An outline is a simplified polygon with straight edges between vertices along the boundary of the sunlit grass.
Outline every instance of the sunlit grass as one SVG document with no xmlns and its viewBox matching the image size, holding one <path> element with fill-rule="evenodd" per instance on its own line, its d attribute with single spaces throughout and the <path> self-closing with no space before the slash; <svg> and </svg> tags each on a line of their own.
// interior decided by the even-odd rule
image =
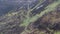
<svg viewBox="0 0 60 34">
<path fill-rule="evenodd" d="M 60 31 L 58 31 L 53 34 L 60 34 Z"/>
</svg>

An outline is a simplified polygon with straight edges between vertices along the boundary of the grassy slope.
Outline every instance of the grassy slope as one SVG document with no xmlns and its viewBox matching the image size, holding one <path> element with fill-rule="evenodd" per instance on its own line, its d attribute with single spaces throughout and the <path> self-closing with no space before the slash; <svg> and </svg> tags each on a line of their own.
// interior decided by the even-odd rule
<svg viewBox="0 0 60 34">
<path fill-rule="evenodd" d="M 27 27 L 29 25 L 29 23 L 36 21 L 38 18 L 42 17 L 44 14 L 54 10 L 58 4 L 60 4 L 60 0 L 58 0 L 58 1 L 51 4 L 49 5 L 45 8 L 46 10 L 42 11 L 40 14 L 37 14 L 34 16 L 33 17 L 29 17 L 28 13 L 29 14 L 29 12 L 30 12 L 35 9 L 34 8 L 28 11 L 27 13 L 27 15 L 25 15 L 26 18 L 23 19 L 23 18 L 21 18 L 23 20 L 23 23 L 22 24 L 20 24 L 20 26 Z M 17 12 L 8 13 L 8 14 L 6 14 L 5 16 L 0 17 L 1 18 L 5 19 L 5 20 L 3 20 L 3 22 L 0 22 L 1 24 L 5 24 L 8 23 L 8 22 L 13 20 L 13 22 L 16 20 L 13 17 L 15 17 L 17 20 L 16 21 L 20 22 L 20 18 L 19 21 L 18 21 L 18 18 L 16 18 L 16 17 L 18 17 L 18 16 L 22 16 L 22 13 L 24 17 L 24 13 L 23 14 L 24 10 L 21 10 Z M 22 34 L 26 31 L 24 31 L 21 33 Z M 57 33 L 57 34 L 59 34 L 60 32 Z M 39 4 L 36 6 L 37 7 Z M 8 19 L 9 21 L 7 21 Z M 27 17 L 26 17 L 27 16 Z M 13 19 L 12 18 L 13 18 Z M 6 21 L 5 21 L 6 20 Z M 14 26 L 14 25 L 13 25 Z M 55 34 L 56 34 L 56 33 Z"/>
<path fill-rule="evenodd" d="M 36 21 L 36 20 L 44 15 L 44 14 L 54 10 L 57 6 L 58 5 L 60 4 L 60 0 L 58 0 L 58 1 L 51 4 L 46 7 L 47 9 L 43 11 L 39 14 L 36 15 L 31 18 L 25 19 L 25 20 L 21 26 L 23 26 L 27 27 L 29 23 Z M 25 32 L 21 33 L 23 34 Z"/>
<path fill-rule="evenodd" d="M 50 5 L 47 7 L 46 6 L 47 9 L 43 11 L 39 14 L 36 15 L 31 18 L 29 18 L 25 20 L 23 25 L 26 26 L 28 26 L 26 25 L 30 22 L 32 22 L 44 15 L 44 14 L 49 12 L 55 9 L 55 7 L 60 3 L 55 2 L 54 3 Z"/>
</svg>

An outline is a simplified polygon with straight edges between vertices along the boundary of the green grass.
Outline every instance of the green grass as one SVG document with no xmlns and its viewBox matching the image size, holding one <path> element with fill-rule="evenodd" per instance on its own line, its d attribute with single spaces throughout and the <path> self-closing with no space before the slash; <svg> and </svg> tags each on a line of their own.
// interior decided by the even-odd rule
<svg viewBox="0 0 60 34">
<path fill-rule="evenodd" d="M 60 34 L 60 31 L 58 31 L 53 34 Z"/>
<path fill-rule="evenodd" d="M 25 19 L 21 25 L 20 26 L 28 27 L 26 26 L 30 25 L 28 24 L 34 22 L 35 21 L 39 18 L 43 16 L 45 14 L 49 12 L 54 11 L 59 4 L 60 4 L 60 0 L 58 0 L 58 1 L 53 3 L 49 5 L 44 9 L 47 9 L 43 11 L 39 14 L 34 15 L 36 16 L 31 17 L 27 16 L 30 18 Z M 60 32 L 57 32 L 57 34 L 59 34 Z M 22 31 L 22 33 L 23 33 L 23 32 Z M 56 33 L 55 32 L 55 34 L 56 34 Z"/>
<path fill-rule="evenodd" d="M 52 11 L 55 10 L 56 6 L 60 4 L 60 2 L 55 2 L 46 7 L 46 10 L 42 11 L 41 13 L 34 16 L 30 18 L 25 19 L 21 25 L 19 26 L 28 26 L 28 24 L 35 21 L 39 18 L 43 16 L 44 14 Z"/>
</svg>

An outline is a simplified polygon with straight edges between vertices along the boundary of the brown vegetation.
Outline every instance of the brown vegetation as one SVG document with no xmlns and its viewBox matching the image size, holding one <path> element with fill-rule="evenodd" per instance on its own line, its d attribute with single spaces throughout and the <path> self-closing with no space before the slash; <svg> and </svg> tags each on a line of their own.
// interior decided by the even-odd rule
<svg viewBox="0 0 60 34">
<path fill-rule="evenodd" d="M 39 33 L 36 33 L 36 34 L 39 34 L 42 31 L 44 32 L 44 34 L 46 33 L 46 34 L 54 34 L 54 31 L 60 31 L 60 11 L 57 10 L 48 13 L 49 13 L 42 16 L 41 18 L 38 19 L 38 20 L 30 24 L 27 29 L 30 30 L 34 32 L 31 32 L 31 33 L 35 33 L 36 31 L 35 29 L 37 29 L 38 31 L 40 31 Z M 33 30 L 34 30 L 34 31 Z"/>
</svg>

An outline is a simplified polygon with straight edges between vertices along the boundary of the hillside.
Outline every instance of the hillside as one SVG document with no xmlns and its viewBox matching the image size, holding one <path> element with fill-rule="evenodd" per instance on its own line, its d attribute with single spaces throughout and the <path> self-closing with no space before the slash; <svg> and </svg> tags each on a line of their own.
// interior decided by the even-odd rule
<svg viewBox="0 0 60 34">
<path fill-rule="evenodd" d="M 0 16 L 0 34 L 59 34 L 60 31 L 60 0 L 35 0 L 35 1 L 30 0 L 32 3 L 29 3 L 25 5 L 24 2 L 20 3 L 23 4 L 18 6 L 18 8 L 15 8 L 9 11 L 8 11 L 8 13 L 4 14 L 2 16 Z M 27 2 L 26 2 L 27 0 L 25 0 L 25 3 L 27 3 Z M 24 1 L 24 0 L 21 0 L 21 1 Z M 16 6 L 16 4 L 15 5 Z M 7 10 L 9 10 L 7 9 Z M 17 1 L 17 0 L 16 0 Z M 19 1 L 20 1 L 20 0 Z"/>
</svg>

